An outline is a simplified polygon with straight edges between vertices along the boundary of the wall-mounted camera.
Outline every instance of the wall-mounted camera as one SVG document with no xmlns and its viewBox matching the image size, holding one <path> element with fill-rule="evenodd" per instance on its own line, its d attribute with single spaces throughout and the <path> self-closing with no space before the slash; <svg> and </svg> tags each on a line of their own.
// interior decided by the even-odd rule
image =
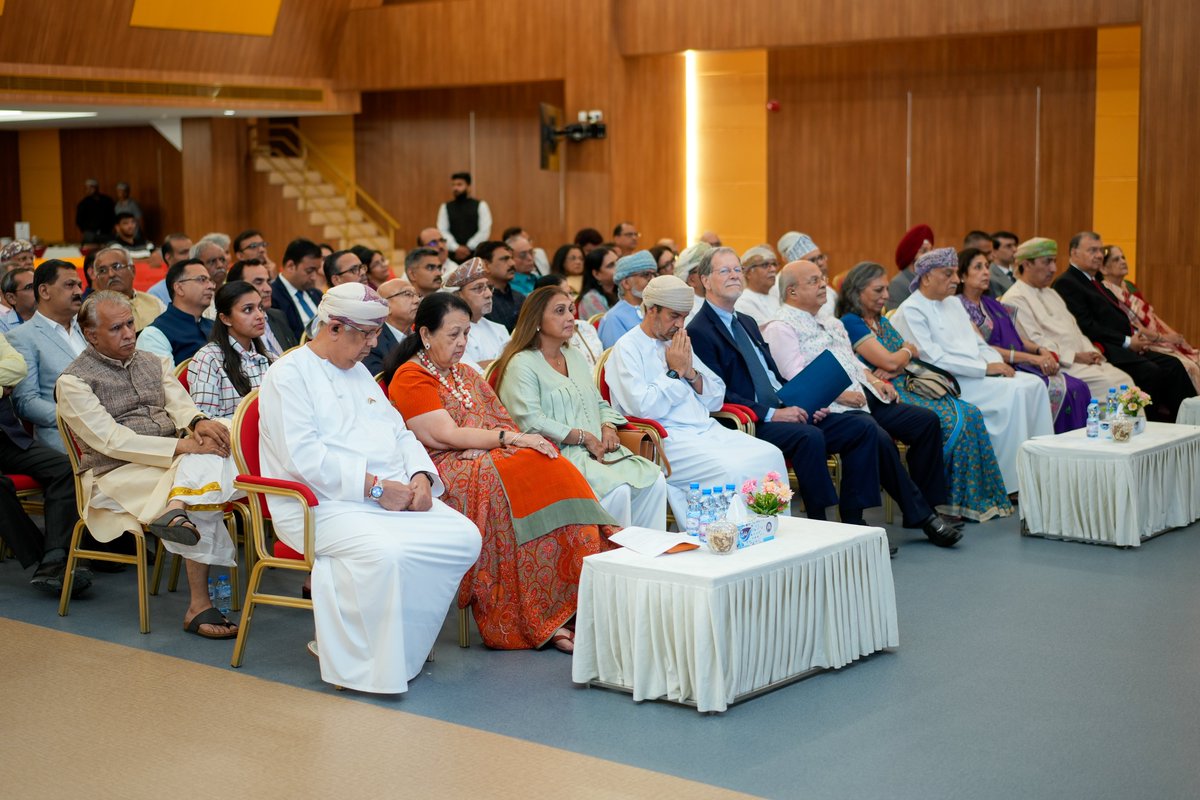
<svg viewBox="0 0 1200 800">
<path fill-rule="evenodd" d="M 561 110 L 543 102 L 540 106 L 540 125 L 541 165 L 543 169 L 554 170 L 559 169 L 557 152 L 558 139 L 566 139 L 573 142 L 581 142 L 588 139 L 605 139 L 607 131 L 601 110 L 582 110 L 578 112 L 576 122 L 559 127 L 563 115 Z"/>
</svg>

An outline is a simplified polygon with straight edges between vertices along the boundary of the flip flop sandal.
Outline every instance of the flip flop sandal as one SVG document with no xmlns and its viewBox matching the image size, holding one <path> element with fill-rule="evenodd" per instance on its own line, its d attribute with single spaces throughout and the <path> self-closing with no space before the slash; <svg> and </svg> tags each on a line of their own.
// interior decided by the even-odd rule
<svg viewBox="0 0 1200 800">
<path fill-rule="evenodd" d="M 172 509 L 150 523 L 148 527 L 152 533 L 162 540 L 185 545 L 193 545 L 200 541 L 200 535 L 194 524 L 183 509 Z M 171 524 L 182 517 L 182 522 Z"/>
<path fill-rule="evenodd" d="M 569 654 L 573 653 L 574 643 L 574 634 L 561 629 L 554 634 L 550 640 L 550 644 L 558 650 Z"/>
<path fill-rule="evenodd" d="M 237 637 L 237 631 L 222 633 L 207 633 L 200 630 L 200 625 L 220 625 L 227 626 L 233 624 L 215 608 L 210 607 L 196 615 L 184 628 L 185 631 L 208 639 L 229 639 Z"/>
</svg>

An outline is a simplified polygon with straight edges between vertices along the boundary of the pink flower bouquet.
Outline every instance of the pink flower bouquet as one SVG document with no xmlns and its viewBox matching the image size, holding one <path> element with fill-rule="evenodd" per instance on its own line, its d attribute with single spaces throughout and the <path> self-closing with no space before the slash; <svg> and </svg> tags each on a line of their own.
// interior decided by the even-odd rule
<svg viewBox="0 0 1200 800">
<path fill-rule="evenodd" d="M 765 476 L 760 486 L 758 481 L 754 479 L 749 479 L 742 484 L 741 493 L 748 509 L 754 513 L 764 515 L 775 516 L 789 509 L 793 493 L 790 489 L 787 480 L 777 472 L 771 471 Z"/>
</svg>

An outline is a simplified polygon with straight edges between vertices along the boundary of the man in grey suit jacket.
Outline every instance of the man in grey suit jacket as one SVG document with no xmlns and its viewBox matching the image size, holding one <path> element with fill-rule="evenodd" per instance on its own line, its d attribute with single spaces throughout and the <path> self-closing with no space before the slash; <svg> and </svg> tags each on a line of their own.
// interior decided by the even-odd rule
<svg viewBox="0 0 1200 800">
<path fill-rule="evenodd" d="M 1015 254 L 1018 243 L 1016 234 L 1006 231 L 998 231 L 992 235 L 992 258 L 990 266 L 990 283 L 989 292 L 995 299 L 1000 297 L 1016 282 L 1015 267 Z"/>
<path fill-rule="evenodd" d="M 75 267 L 65 261 L 49 260 L 40 265 L 35 272 L 34 293 L 37 298 L 37 310 L 31 319 L 8 334 L 8 341 L 24 358 L 28 371 L 26 377 L 15 387 L 13 397 L 18 415 L 35 426 L 35 438 L 41 444 L 63 451 L 64 447 L 56 426 L 54 386 L 60 374 L 87 346 L 76 317 L 82 303 L 83 284 Z"/>
</svg>

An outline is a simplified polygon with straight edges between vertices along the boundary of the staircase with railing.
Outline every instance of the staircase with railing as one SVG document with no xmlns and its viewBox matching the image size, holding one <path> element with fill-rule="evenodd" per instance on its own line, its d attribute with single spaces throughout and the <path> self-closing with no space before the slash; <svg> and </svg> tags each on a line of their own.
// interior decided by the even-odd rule
<svg viewBox="0 0 1200 800">
<path fill-rule="evenodd" d="M 343 249 L 358 244 L 382 251 L 388 259 L 394 258 L 396 235 L 399 225 L 380 204 L 339 168 L 330 157 L 295 125 L 289 122 L 267 120 L 249 129 L 255 170 L 267 174 L 269 182 L 281 186 L 283 197 L 294 199 L 311 224 L 322 229 L 325 239 Z"/>
</svg>

